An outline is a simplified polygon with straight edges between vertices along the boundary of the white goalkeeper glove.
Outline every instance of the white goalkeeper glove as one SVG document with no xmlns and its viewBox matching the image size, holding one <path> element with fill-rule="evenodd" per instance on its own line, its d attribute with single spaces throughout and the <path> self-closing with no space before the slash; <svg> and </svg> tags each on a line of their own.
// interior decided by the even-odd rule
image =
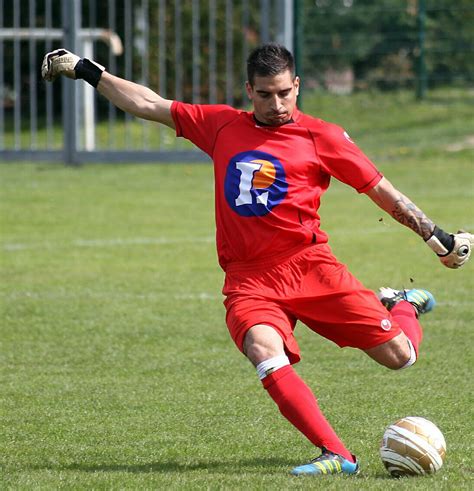
<svg viewBox="0 0 474 491">
<path fill-rule="evenodd" d="M 86 58 L 82 59 L 73 53 L 61 48 L 46 54 L 42 62 L 41 73 L 44 80 L 49 81 L 54 81 L 58 76 L 62 75 L 72 79 L 83 79 L 96 88 L 105 68 L 97 63 Z"/>
<path fill-rule="evenodd" d="M 442 264 L 449 268 L 454 269 L 460 268 L 469 260 L 472 247 L 474 247 L 474 235 L 460 230 L 457 234 L 448 234 L 442 230 L 435 226 L 432 236 L 426 241 L 427 245 L 437 254 Z"/>
</svg>

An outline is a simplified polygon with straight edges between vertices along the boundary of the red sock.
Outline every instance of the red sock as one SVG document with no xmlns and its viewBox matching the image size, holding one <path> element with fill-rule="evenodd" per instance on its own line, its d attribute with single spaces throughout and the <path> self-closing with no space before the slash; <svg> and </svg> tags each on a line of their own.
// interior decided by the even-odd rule
<svg viewBox="0 0 474 491">
<path fill-rule="evenodd" d="M 266 376 L 262 381 L 264 387 L 278 406 L 282 415 L 310 440 L 316 446 L 323 447 L 332 452 L 340 455 L 354 463 L 353 456 L 345 447 L 321 412 L 316 399 L 312 392 L 294 370 L 291 365 L 287 365 Z"/>
<path fill-rule="evenodd" d="M 420 323 L 418 322 L 414 307 L 408 301 L 400 301 L 391 310 L 392 317 L 396 320 L 403 332 L 412 343 L 418 357 L 418 349 L 422 339 L 423 335 L 422 329 Z"/>
</svg>

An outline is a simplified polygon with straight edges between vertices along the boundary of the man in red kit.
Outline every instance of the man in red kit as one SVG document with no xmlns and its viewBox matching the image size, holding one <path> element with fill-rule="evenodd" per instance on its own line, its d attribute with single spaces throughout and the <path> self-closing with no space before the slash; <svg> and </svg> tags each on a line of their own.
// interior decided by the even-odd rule
<svg viewBox="0 0 474 491">
<path fill-rule="evenodd" d="M 210 156 L 214 163 L 218 261 L 226 274 L 224 288 L 227 325 L 234 342 L 253 364 L 264 387 L 284 417 L 322 451 L 312 462 L 292 469 L 293 475 L 356 474 L 359 468 L 357 460 L 339 438 L 321 412 L 311 390 L 291 367 L 300 360 L 300 351 L 293 333 L 296 322 L 300 320 L 315 332 L 340 345 L 359 348 L 380 364 L 392 369 L 407 368 L 415 363 L 422 335 L 418 316 L 433 309 L 436 300 L 425 290 L 397 290 L 382 287 L 378 295 L 364 287 L 333 255 L 327 243 L 329 237 L 320 227 L 319 206 L 321 197 L 334 177 L 366 195 L 400 223 L 409 227 L 423 239 L 446 267 L 459 268 L 469 259 L 474 237 L 467 233 L 449 234 L 440 229 L 415 205 L 386 179 L 340 127 L 304 114 L 296 108 L 299 85 L 292 55 L 281 45 L 266 44 L 253 51 L 248 60 L 247 94 L 253 105 L 253 112 L 240 111 L 226 105 L 194 105 L 164 99 L 150 89 L 111 75 L 96 63 L 61 49 L 45 55 L 42 68 L 43 79 L 51 81 L 60 75 L 87 81 L 116 106 L 138 117 L 159 122 L 175 129 L 177 135 L 187 138 Z"/>
</svg>

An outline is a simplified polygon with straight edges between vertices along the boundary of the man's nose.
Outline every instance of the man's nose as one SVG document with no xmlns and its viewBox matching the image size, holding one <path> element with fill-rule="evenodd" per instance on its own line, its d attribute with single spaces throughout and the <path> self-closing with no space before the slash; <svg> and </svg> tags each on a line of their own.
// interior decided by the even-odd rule
<svg viewBox="0 0 474 491">
<path fill-rule="evenodd" d="M 280 110 L 282 106 L 280 98 L 276 95 L 272 98 L 271 102 L 271 106 L 272 110 L 277 111 L 279 111 Z"/>
</svg>

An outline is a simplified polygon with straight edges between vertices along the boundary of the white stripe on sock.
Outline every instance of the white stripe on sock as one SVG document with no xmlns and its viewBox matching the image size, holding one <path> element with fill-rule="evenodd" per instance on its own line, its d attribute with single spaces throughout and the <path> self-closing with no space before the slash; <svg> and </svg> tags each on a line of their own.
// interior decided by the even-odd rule
<svg viewBox="0 0 474 491">
<path fill-rule="evenodd" d="M 415 350 L 413 345 L 411 341 L 407 338 L 407 340 L 410 350 L 410 357 L 406 364 L 399 369 L 404 369 L 409 367 L 415 363 L 417 359 L 416 351 Z"/>
<path fill-rule="evenodd" d="M 257 373 L 260 379 L 261 380 L 271 373 L 278 369 L 290 364 L 288 357 L 285 355 L 280 355 L 263 361 L 256 366 Z"/>
</svg>

